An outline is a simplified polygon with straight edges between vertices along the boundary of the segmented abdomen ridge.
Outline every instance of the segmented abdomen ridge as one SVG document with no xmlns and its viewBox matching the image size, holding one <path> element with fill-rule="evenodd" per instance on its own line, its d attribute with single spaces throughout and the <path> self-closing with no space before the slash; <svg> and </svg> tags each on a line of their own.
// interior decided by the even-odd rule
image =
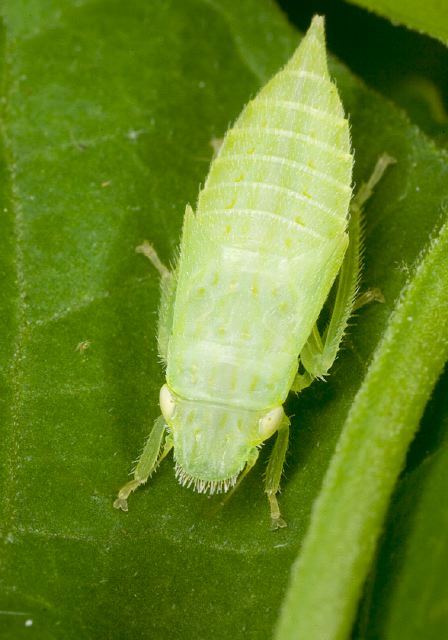
<svg viewBox="0 0 448 640">
<path fill-rule="evenodd" d="M 167 380 L 174 392 L 186 399 L 259 410 L 279 405 L 285 400 L 298 366 L 297 358 L 310 334 L 341 265 L 347 242 L 345 231 L 350 198 L 352 161 L 348 127 L 337 92 L 328 75 L 322 21 L 315 20 L 302 44 L 286 67 L 269 82 L 246 108 L 226 137 L 200 194 L 196 214 L 187 214 L 183 234 L 172 333 L 169 344 Z"/>
<path fill-rule="evenodd" d="M 336 88 L 329 77 L 324 48 L 318 34 L 308 38 L 281 72 L 276 75 L 246 107 L 232 129 L 226 135 L 219 153 L 212 164 L 206 183 L 199 197 L 197 213 L 218 213 L 224 211 L 264 211 L 284 217 L 325 237 L 332 237 L 344 230 L 351 194 L 352 159 L 348 126 Z"/>
</svg>

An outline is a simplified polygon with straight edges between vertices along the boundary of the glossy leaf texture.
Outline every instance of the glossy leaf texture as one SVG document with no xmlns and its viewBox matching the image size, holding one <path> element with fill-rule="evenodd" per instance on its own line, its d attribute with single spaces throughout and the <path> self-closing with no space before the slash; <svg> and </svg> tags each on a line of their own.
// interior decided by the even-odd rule
<svg viewBox="0 0 448 640">
<path fill-rule="evenodd" d="M 261 479 L 270 445 L 263 450 L 261 462 L 223 509 L 218 500 L 196 495 L 176 483 L 171 460 L 165 461 L 148 487 L 134 495 L 127 515 L 111 509 L 113 499 L 158 412 L 157 395 L 164 376 L 157 358 L 155 328 L 158 294 L 157 276 L 134 249 L 144 238 L 152 241 L 166 262 L 175 254 L 186 202 L 195 203 L 199 186 L 205 180 L 214 145 L 253 93 L 287 60 L 300 38 L 271 2 L 212 0 L 159 1 L 5 0 L 2 5 L 1 72 L 2 89 L 0 190 L 2 219 L 0 242 L 1 297 L 1 464 L 0 635 L 5 639 L 170 638 L 270 638 L 286 587 L 290 566 L 300 546 L 309 516 L 343 423 L 398 296 L 434 227 L 440 222 L 448 194 L 448 158 L 386 100 L 369 90 L 337 62 L 331 66 L 351 122 L 358 182 L 367 177 L 379 155 L 385 151 L 397 158 L 366 210 L 366 248 L 363 287 L 380 287 L 386 301 L 360 310 L 328 382 L 315 385 L 287 405 L 293 417 L 293 434 L 281 501 L 288 528 L 271 534 Z M 442 449 L 435 436 L 430 443 L 434 456 Z M 406 607 L 410 601 L 396 597 L 397 607 Z M 408 576 L 420 574 L 416 561 Z M 366 615 L 375 616 L 375 606 L 369 604 Z"/>
</svg>

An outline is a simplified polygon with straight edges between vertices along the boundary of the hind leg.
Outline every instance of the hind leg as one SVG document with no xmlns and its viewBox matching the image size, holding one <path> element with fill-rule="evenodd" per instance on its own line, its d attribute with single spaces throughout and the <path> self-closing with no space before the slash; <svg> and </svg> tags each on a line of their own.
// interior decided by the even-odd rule
<svg viewBox="0 0 448 640">
<path fill-rule="evenodd" d="M 383 301 L 382 293 L 375 289 L 369 290 L 358 296 L 358 290 L 363 249 L 362 212 L 363 207 L 372 194 L 374 188 L 381 179 L 388 166 L 396 161 L 392 158 L 384 154 L 379 159 L 369 180 L 360 187 L 351 204 L 349 226 L 349 243 L 338 278 L 335 303 L 330 320 L 322 336 L 316 325 L 300 355 L 301 362 L 305 370 L 304 374 L 297 374 L 292 387 L 293 391 L 298 392 L 310 385 L 315 378 L 322 378 L 326 375 L 336 359 L 350 316 L 354 310 L 373 300 Z"/>
</svg>

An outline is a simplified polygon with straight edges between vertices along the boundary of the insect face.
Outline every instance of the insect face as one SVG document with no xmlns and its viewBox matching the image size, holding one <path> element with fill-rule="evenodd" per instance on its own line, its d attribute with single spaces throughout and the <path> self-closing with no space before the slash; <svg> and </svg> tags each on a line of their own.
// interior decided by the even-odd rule
<svg viewBox="0 0 448 640">
<path fill-rule="evenodd" d="M 259 444 L 268 438 L 276 431 L 284 416 L 283 407 L 277 407 L 267 412 L 253 411 L 231 406 L 219 405 L 208 402 L 186 400 L 179 397 L 165 383 L 160 392 L 160 403 L 162 413 L 173 439 L 176 464 L 176 475 L 181 484 L 192 487 L 199 492 L 219 493 L 225 491 L 236 483 L 237 478 Z"/>
</svg>

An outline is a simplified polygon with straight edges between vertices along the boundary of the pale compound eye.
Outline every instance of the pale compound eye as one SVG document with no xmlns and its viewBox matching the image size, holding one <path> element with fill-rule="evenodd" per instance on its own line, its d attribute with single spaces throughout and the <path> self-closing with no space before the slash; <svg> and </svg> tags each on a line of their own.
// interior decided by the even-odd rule
<svg viewBox="0 0 448 640">
<path fill-rule="evenodd" d="M 284 411 L 282 405 L 271 410 L 264 416 L 260 419 L 259 424 L 259 433 L 263 440 L 268 438 L 277 430 L 281 423 L 283 419 L 284 415 Z"/>
<path fill-rule="evenodd" d="M 160 388 L 159 401 L 160 407 L 163 417 L 168 421 L 173 417 L 176 407 L 175 400 L 166 383 Z"/>
</svg>

